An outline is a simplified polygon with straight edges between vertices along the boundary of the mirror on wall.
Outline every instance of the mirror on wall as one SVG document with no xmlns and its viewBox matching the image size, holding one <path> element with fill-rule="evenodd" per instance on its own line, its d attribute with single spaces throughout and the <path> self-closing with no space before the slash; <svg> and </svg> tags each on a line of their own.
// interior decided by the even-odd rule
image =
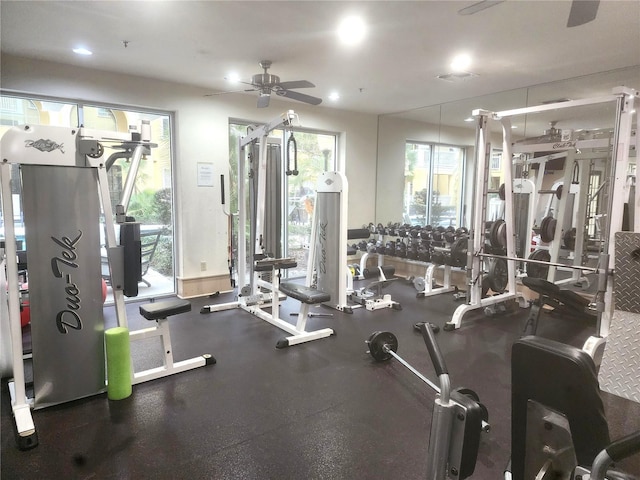
<svg viewBox="0 0 640 480">
<path fill-rule="evenodd" d="M 403 185 L 402 189 L 389 189 L 379 183 L 377 191 L 385 193 L 376 199 L 377 222 L 399 221 L 400 217 L 415 218 L 415 212 L 410 212 L 410 206 L 421 201 L 428 206 L 434 199 L 415 199 L 416 188 L 411 179 L 417 175 L 411 171 L 411 159 L 407 157 L 407 144 L 429 145 L 420 149 L 434 151 L 437 145 L 464 148 L 464 175 L 458 177 L 463 184 L 455 188 L 462 195 L 455 225 L 467 227 L 472 185 L 475 177 L 474 166 L 474 154 L 476 127 L 471 117 L 474 110 L 479 109 L 497 112 L 571 100 L 577 100 L 611 95 L 613 87 L 624 86 L 640 89 L 640 65 L 631 67 L 472 98 L 414 109 L 380 116 L 378 144 L 378 178 L 382 178 L 386 184 Z M 604 130 L 611 129 L 612 105 L 608 103 L 573 109 L 562 109 L 512 117 L 512 141 L 525 141 L 529 138 L 541 137 L 554 129 L 572 130 L 578 134 L 607 134 Z M 501 147 L 500 131 L 496 131 L 494 147 L 498 152 Z M 497 182 L 501 181 L 500 168 L 490 176 Z M 431 172 L 434 176 L 447 172 Z M 441 162 L 442 169 L 446 167 L 446 162 Z M 635 165 L 635 156 L 630 161 Z M 637 124 L 637 114 L 633 123 Z"/>
</svg>

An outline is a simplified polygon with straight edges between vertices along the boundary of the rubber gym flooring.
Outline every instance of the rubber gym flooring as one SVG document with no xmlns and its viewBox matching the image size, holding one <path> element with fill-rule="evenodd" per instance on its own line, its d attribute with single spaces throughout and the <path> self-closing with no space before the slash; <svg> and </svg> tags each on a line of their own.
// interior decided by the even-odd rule
<svg viewBox="0 0 640 480">
<path fill-rule="evenodd" d="M 398 335 L 400 355 L 428 378 L 436 379 L 423 340 L 412 324 L 422 320 L 443 326 L 460 303 L 448 294 L 417 300 L 415 288 L 400 279 L 384 290 L 403 305 L 403 311 L 356 309 L 352 315 L 315 308 L 334 316 L 309 318 L 308 329 L 332 327 L 337 335 L 277 351 L 275 344 L 285 333 L 239 309 L 200 315 L 201 305 L 233 300 L 233 294 L 224 294 L 216 299 L 192 299 L 193 312 L 171 318 L 174 358 L 180 360 L 208 352 L 215 356 L 218 364 L 134 386 L 133 396 L 121 401 L 109 401 L 105 394 L 33 412 L 40 446 L 26 452 L 16 449 L 6 382 L 1 387 L 1 479 L 424 479 L 434 392 L 395 360 L 377 364 L 366 352 L 365 341 L 374 330 L 388 330 Z M 514 308 L 512 312 L 491 318 L 478 311 L 466 315 L 461 328 L 453 332 L 440 331 L 436 337 L 447 361 L 453 387 L 463 386 L 475 390 L 489 410 L 491 432 L 483 434 L 474 479 L 500 479 L 510 451 L 510 349 L 529 310 Z M 612 439 L 640 429 L 640 405 L 603 393 Z M 581 347 L 585 339 L 594 331 L 595 325 L 543 315 L 537 334 Z M 134 363 L 142 364 L 154 358 L 156 345 L 143 345 L 132 344 Z M 139 302 L 127 305 L 130 328 L 146 326 L 138 313 Z M 626 471 L 640 476 L 640 457 L 620 464 Z M 282 307 L 282 319 L 298 309 L 297 301 L 287 300 Z M 107 326 L 114 326 L 114 309 L 106 308 Z"/>
</svg>

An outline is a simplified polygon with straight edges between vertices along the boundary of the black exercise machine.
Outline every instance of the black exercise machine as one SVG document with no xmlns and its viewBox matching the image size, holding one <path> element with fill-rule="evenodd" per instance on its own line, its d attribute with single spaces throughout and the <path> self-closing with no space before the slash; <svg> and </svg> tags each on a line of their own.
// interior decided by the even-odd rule
<svg viewBox="0 0 640 480">
<path fill-rule="evenodd" d="M 558 285 L 543 279 L 531 277 L 522 277 L 522 284 L 540 295 L 532 304 L 529 315 L 525 321 L 523 328 L 523 336 L 536 334 L 540 316 L 545 305 L 553 308 L 553 312 L 560 314 L 565 317 L 592 320 L 595 322 L 597 318 L 596 311 L 590 309 L 590 301 L 586 298 L 571 290 L 567 289 L 561 289 Z"/>
<path fill-rule="evenodd" d="M 549 479 L 631 479 L 638 478 L 620 472 L 608 470 L 610 464 L 640 451 L 640 431 L 611 444 L 597 377 L 596 368 L 592 358 L 583 350 L 541 337 L 528 336 L 515 342 L 512 349 L 512 454 L 510 464 L 505 472 L 505 478 L 514 480 Z"/>
<path fill-rule="evenodd" d="M 449 375 L 443 356 L 435 339 L 433 326 L 426 322 L 419 327 L 440 382 L 440 387 L 436 386 L 396 353 L 398 348 L 398 340 L 392 332 L 374 332 L 367 341 L 370 355 L 377 361 L 385 361 L 394 358 L 407 368 L 415 375 L 437 392 L 433 411 L 427 459 L 427 469 L 426 478 L 430 480 L 461 479 L 470 477 L 474 472 L 480 441 L 481 431 L 489 431 L 488 416 L 487 410 L 479 401 L 477 394 L 471 390 L 460 388 L 451 390 Z"/>
</svg>

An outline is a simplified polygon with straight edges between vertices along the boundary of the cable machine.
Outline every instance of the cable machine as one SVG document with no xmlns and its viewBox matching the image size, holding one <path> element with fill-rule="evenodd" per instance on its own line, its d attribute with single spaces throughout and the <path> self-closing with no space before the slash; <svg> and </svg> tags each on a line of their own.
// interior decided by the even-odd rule
<svg viewBox="0 0 640 480">
<path fill-rule="evenodd" d="M 240 308 L 290 334 L 276 344 L 280 348 L 327 337 L 334 333 L 332 329 L 326 328 L 310 332 L 305 330 L 310 304 L 321 304 L 349 312 L 346 302 L 346 288 L 347 278 L 346 253 L 347 243 L 346 212 L 347 180 L 340 172 L 324 172 L 318 180 L 316 201 L 313 218 L 309 265 L 305 285 L 279 281 L 283 270 L 297 266 L 295 259 L 283 257 L 282 238 L 282 222 L 285 217 L 282 199 L 282 173 L 297 174 L 297 161 L 292 165 L 287 161 L 286 173 L 281 161 L 279 140 L 270 141 L 268 133 L 278 128 L 290 128 L 297 115 L 291 109 L 266 124 L 252 130 L 239 140 L 238 185 L 238 206 L 239 212 L 237 272 L 239 293 L 237 301 L 203 306 L 201 314 Z M 279 305 L 285 294 L 302 302 L 296 325 L 279 318 Z M 287 146 L 287 160 L 291 160 L 291 141 Z"/>
</svg>

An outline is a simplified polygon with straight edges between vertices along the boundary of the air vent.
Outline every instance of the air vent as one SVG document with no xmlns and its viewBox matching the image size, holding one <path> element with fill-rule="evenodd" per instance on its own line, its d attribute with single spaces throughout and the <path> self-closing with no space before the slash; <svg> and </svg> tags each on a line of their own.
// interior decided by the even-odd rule
<svg viewBox="0 0 640 480">
<path fill-rule="evenodd" d="M 469 72 L 455 72 L 451 73 L 443 74 L 437 76 L 436 78 L 449 82 L 456 82 L 465 81 L 478 76 L 477 74 Z"/>
</svg>

